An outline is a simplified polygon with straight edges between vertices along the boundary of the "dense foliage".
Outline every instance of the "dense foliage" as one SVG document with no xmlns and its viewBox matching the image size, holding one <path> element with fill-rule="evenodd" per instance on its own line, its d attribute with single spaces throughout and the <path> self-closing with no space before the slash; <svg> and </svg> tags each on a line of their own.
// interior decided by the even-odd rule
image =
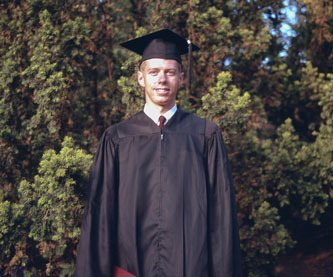
<svg viewBox="0 0 333 277">
<path fill-rule="evenodd" d="M 296 244 L 297 237 L 290 228 L 290 222 L 310 222 L 318 226 L 333 196 L 333 130 L 332 17 L 332 6 L 329 0 L 297 0 L 289 1 L 297 10 L 297 22 L 288 22 L 284 10 L 286 1 L 278 0 L 265 1 L 225 0 L 200 1 L 92 0 L 53 1 L 49 0 L 17 0 L 0 2 L 0 267 L 0 274 L 14 274 L 22 269 L 26 276 L 72 276 L 89 170 L 99 137 L 105 128 L 127 118 L 142 108 L 144 102 L 142 89 L 137 85 L 136 76 L 138 57 L 120 48 L 119 43 L 127 39 L 166 27 L 186 36 L 202 48 L 200 52 L 194 53 L 192 90 L 181 89 L 176 103 L 183 109 L 213 120 L 219 125 L 224 136 L 232 166 L 237 195 L 238 211 L 244 271 L 249 276 L 272 276 L 277 257 Z M 292 27 L 291 37 L 281 32 L 281 24 L 288 24 Z"/>
</svg>

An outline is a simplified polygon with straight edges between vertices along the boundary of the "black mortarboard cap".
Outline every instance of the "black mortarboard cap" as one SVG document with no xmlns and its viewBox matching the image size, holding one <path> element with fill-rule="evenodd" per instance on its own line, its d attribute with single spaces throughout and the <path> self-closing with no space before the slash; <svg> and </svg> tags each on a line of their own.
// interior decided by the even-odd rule
<svg viewBox="0 0 333 277">
<path fill-rule="evenodd" d="M 174 32 L 168 29 L 164 29 L 157 31 L 129 41 L 123 43 L 120 45 L 142 56 L 140 63 L 140 66 L 143 61 L 153 58 L 171 59 L 175 60 L 181 64 L 181 55 L 188 53 L 189 45 L 191 45 L 192 51 L 200 50 L 197 46 L 192 44 L 188 41 Z"/>
<path fill-rule="evenodd" d="M 120 44 L 122 46 L 142 56 L 140 63 L 140 66 L 143 61 L 154 58 L 171 59 L 176 61 L 181 64 L 181 55 L 188 54 L 188 65 L 187 88 L 190 92 L 191 82 L 191 73 L 192 55 L 192 51 L 199 50 L 199 47 L 191 43 L 191 41 L 185 39 L 174 32 L 168 29 L 163 29 L 143 36 Z"/>
</svg>

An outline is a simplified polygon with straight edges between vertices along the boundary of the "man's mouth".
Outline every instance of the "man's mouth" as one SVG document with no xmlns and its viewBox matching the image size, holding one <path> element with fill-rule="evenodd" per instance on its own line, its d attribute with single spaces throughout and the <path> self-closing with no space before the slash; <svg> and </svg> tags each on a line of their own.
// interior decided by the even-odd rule
<svg viewBox="0 0 333 277">
<path fill-rule="evenodd" d="M 162 94 L 168 93 L 169 91 L 169 89 L 167 88 L 158 88 L 154 89 L 157 93 Z"/>
</svg>

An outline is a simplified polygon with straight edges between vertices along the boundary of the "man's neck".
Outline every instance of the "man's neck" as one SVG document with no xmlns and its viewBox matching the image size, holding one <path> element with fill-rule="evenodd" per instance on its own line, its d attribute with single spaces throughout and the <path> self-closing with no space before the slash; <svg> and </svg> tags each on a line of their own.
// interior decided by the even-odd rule
<svg viewBox="0 0 333 277">
<path fill-rule="evenodd" d="M 153 106 L 146 103 L 144 109 L 144 113 L 148 116 L 149 116 L 157 125 L 159 121 L 158 119 L 161 114 L 159 109 L 157 109 Z M 163 115 L 165 116 L 166 120 L 166 121 L 165 125 L 169 119 L 170 120 L 177 110 L 177 107 L 175 103 L 174 106 L 170 109 L 164 112 Z"/>
<path fill-rule="evenodd" d="M 150 106 L 148 107 L 155 110 L 161 115 L 165 114 L 166 113 L 175 106 L 175 103 L 174 103 L 170 105 L 162 106 L 156 105 L 149 103 L 144 104 Z"/>
</svg>

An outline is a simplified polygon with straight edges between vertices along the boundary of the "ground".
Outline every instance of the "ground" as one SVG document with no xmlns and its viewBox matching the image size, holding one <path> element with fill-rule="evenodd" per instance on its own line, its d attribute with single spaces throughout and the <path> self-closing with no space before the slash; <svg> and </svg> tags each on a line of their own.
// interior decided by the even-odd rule
<svg viewBox="0 0 333 277">
<path fill-rule="evenodd" d="M 280 264 L 276 267 L 275 271 L 278 277 L 328 277 L 333 276 L 333 251 L 324 251 L 316 254 L 308 255 L 302 253 L 298 253 L 295 257 L 284 257 Z"/>
<path fill-rule="evenodd" d="M 294 249 L 289 250 L 286 254 L 282 256 L 277 267 L 274 269 L 277 274 L 277 277 L 329 277 L 333 276 L 333 236 L 332 214 L 331 216 L 327 216 L 320 226 L 303 225 L 298 228 L 298 242 Z"/>
</svg>

